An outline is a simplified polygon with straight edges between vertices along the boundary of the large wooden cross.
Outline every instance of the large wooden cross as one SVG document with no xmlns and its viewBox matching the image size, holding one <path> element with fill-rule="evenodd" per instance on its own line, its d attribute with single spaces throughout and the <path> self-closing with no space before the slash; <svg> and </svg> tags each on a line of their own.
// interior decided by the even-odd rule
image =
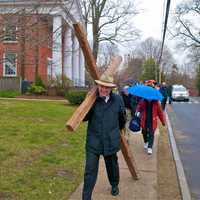
<svg viewBox="0 0 200 200">
<path fill-rule="evenodd" d="M 96 62 L 91 49 L 87 40 L 87 37 L 83 28 L 81 24 L 77 23 L 73 25 L 74 27 L 75 33 L 83 52 L 88 69 L 88 70 L 90 74 L 93 79 L 99 79 L 101 75 L 98 71 L 96 64 Z M 67 122 L 66 125 L 69 130 L 72 131 L 76 130 L 76 129 L 89 111 L 96 99 L 97 93 L 97 87 L 95 86 L 90 90 L 85 99 L 82 103 L 77 109 L 72 116 Z M 128 167 L 131 174 L 134 179 L 139 179 L 139 173 L 136 167 L 135 161 L 126 139 L 124 136 L 124 131 L 125 130 L 121 131 L 121 150 Z M 121 57 L 115 57 L 111 62 L 109 67 L 108 68 L 104 73 L 111 75 L 113 75 L 121 62 Z"/>
</svg>

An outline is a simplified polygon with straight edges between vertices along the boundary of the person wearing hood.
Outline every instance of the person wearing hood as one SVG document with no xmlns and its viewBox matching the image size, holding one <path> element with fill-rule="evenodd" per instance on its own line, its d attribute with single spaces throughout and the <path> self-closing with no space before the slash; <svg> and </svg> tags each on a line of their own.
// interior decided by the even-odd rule
<svg viewBox="0 0 200 200">
<path fill-rule="evenodd" d="M 130 112 L 132 118 L 135 114 L 135 112 L 137 105 L 138 101 L 139 101 L 137 97 L 133 95 L 128 93 L 128 90 L 129 86 L 124 86 L 123 91 L 122 89 L 121 95 L 123 99 L 127 114 L 128 113 Z M 128 118 L 130 118 L 129 116 Z"/>
</svg>

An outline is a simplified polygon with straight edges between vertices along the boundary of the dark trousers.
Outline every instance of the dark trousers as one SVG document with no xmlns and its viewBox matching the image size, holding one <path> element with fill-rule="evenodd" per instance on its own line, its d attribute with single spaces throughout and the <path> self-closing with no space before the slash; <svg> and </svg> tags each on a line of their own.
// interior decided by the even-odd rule
<svg viewBox="0 0 200 200">
<path fill-rule="evenodd" d="M 142 133 L 144 141 L 144 143 L 147 143 L 148 141 L 148 148 L 152 148 L 153 147 L 154 139 L 154 131 L 148 128 L 146 129 L 142 129 Z"/>
<path fill-rule="evenodd" d="M 173 97 L 169 96 L 169 104 L 172 104 L 172 98 Z"/>
<path fill-rule="evenodd" d="M 167 98 L 163 98 L 162 103 L 161 101 L 161 105 L 164 112 L 166 106 Z"/>
<path fill-rule="evenodd" d="M 82 195 L 82 200 L 91 200 L 92 194 L 97 178 L 98 171 L 99 165 L 99 159 L 100 155 L 95 154 L 91 152 L 86 152 L 86 162 L 84 178 L 84 183 Z M 105 162 L 108 179 L 112 187 L 113 186 L 117 186 L 119 183 L 119 170 L 117 154 L 116 153 L 108 156 L 104 156 L 104 160 Z"/>
</svg>

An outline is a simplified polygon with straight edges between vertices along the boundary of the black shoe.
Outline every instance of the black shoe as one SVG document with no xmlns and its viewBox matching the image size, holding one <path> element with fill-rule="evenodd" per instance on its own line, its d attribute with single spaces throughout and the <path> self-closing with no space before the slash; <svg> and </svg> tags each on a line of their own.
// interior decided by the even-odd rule
<svg viewBox="0 0 200 200">
<path fill-rule="evenodd" d="M 111 194 L 114 196 L 117 196 L 119 194 L 119 190 L 118 186 L 113 186 L 111 190 Z"/>
</svg>

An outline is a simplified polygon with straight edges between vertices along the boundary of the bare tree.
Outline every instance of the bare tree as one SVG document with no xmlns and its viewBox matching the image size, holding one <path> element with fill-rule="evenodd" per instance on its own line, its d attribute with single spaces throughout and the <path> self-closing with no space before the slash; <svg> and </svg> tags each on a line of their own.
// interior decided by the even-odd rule
<svg viewBox="0 0 200 200">
<path fill-rule="evenodd" d="M 38 76 L 39 72 L 39 63 L 42 64 L 41 58 L 39 58 L 39 54 L 44 46 L 48 46 L 48 48 L 52 48 L 52 17 L 50 13 L 54 9 L 59 6 L 61 7 L 62 3 L 58 0 L 54 0 L 49 7 L 47 12 L 45 10 L 43 15 L 43 9 L 45 9 L 43 5 L 44 1 L 34 1 L 32 7 L 23 7 L 17 8 L 19 7 L 14 6 L 8 9 L 6 14 L 1 14 L 0 19 L 0 41 L 5 42 L 7 35 L 10 37 L 16 37 L 14 40 L 18 41 L 20 47 L 17 51 L 17 61 L 21 64 L 20 70 L 21 70 L 20 74 L 23 80 L 25 77 L 25 67 L 35 67 L 35 80 Z M 6 25 L 12 26 L 6 31 Z M 27 55 L 27 49 L 32 53 L 29 55 Z M 49 30 L 44 34 L 43 30 Z M 46 59 L 44 62 L 46 65 Z M 3 60 L 0 62 L 4 62 Z M 29 57 L 29 59 L 26 58 Z M 8 42 L 9 44 L 9 39 Z M 31 55 L 31 60 L 30 58 Z"/>
<path fill-rule="evenodd" d="M 53 23 L 50 23 L 48 12 L 46 15 L 37 13 L 40 6 L 40 2 L 36 2 L 32 8 L 28 10 L 24 7 L 18 8 L 14 7 L 8 10 L 6 14 L 1 14 L 0 19 L 1 23 L 0 30 L 0 41 L 3 41 L 4 43 L 12 41 L 16 42 L 16 44 L 19 44 L 19 48 L 17 50 L 17 60 L 20 65 L 20 74 L 23 80 L 25 77 L 25 67 L 35 67 L 35 81 L 38 76 L 39 72 L 38 71 L 40 59 L 39 56 L 39 52 L 42 47 L 47 44 L 51 36 L 46 34 L 42 34 L 42 27 L 47 27 L 51 28 Z M 30 55 L 27 54 L 29 51 Z M 29 57 L 29 59 L 26 58 Z"/>
<path fill-rule="evenodd" d="M 194 91 L 195 91 L 195 84 L 194 77 L 189 74 L 188 71 L 189 66 L 188 66 L 185 64 L 183 65 L 181 71 L 180 69 L 175 63 L 172 67 L 172 71 L 169 73 L 165 74 L 165 79 L 167 83 L 171 85 L 176 84 L 181 84 L 187 87 L 189 90 Z"/>
<path fill-rule="evenodd" d="M 174 24 L 175 22 L 174 29 L 174 36 L 180 39 L 180 44 L 183 46 L 181 47 L 188 48 L 193 47 L 200 48 L 200 28 L 199 24 L 200 18 L 200 1 L 198 0 L 191 0 L 187 1 L 184 1 L 177 6 L 174 18 Z"/>
<path fill-rule="evenodd" d="M 186 0 L 188 1 L 184 1 L 181 3 L 176 7 L 176 11 L 174 15 L 173 22 L 171 30 L 173 34 L 173 37 L 178 40 L 177 48 L 184 50 L 187 57 L 187 61 L 190 65 L 190 73 L 200 62 L 200 23 L 199 25 L 200 17 L 200 1 L 198 0 Z"/>
<path fill-rule="evenodd" d="M 118 45 L 117 45 L 113 43 L 106 42 L 102 42 L 101 44 L 100 42 L 99 49 L 99 53 L 98 57 L 97 62 L 100 67 L 107 67 L 109 64 L 109 62 L 111 58 L 112 57 L 118 54 L 119 54 L 119 50 Z"/>
<path fill-rule="evenodd" d="M 194 48 L 190 48 L 188 53 L 188 57 L 190 61 L 190 63 L 194 66 L 198 65 L 200 62 L 200 48 L 198 48 L 192 47 Z"/>
<path fill-rule="evenodd" d="M 137 29 L 133 27 L 133 21 L 130 20 L 137 14 L 136 8 L 134 4 L 136 2 L 133 0 L 129 0 L 125 1 L 121 0 L 83 0 L 84 8 L 85 18 L 88 24 L 92 26 L 93 49 L 94 56 L 97 59 L 99 48 L 99 44 L 103 41 L 113 42 L 120 43 L 130 41 L 135 39 L 138 35 Z"/>
<path fill-rule="evenodd" d="M 161 41 L 153 39 L 154 38 L 147 38 L 147 39 L 140 43 L 135 50 L 135 55 L 143 59 L 144 61 L 148 59 L 153 58 L 158 64 L 161 48 Z M 162 67 L 162 71 L 168 71 L 170 67 L 171 67 L 174 62 L 173 56 L 172 55 L 170 51 L 166 45 L 165 45 L 163 50 L 163 54 L 162 59 L 160 64 Z"/>
<path fill-rule="evenodd" d="M 118 77 L 119 81 L 118 79 L 119 84 L 117 85 L 127 85 L 135 83 L 140 81 L 140 79 L 142 72 L 143 68 L 142 70 L 143 60 L 140 58 L 134 57 L 134 55 L 132 54 L 128 55 L 127 54 L 124 64 L 124 65 L 128 66 L 125 69 L 121 70 L 119 75 Z"/>
</svg>

